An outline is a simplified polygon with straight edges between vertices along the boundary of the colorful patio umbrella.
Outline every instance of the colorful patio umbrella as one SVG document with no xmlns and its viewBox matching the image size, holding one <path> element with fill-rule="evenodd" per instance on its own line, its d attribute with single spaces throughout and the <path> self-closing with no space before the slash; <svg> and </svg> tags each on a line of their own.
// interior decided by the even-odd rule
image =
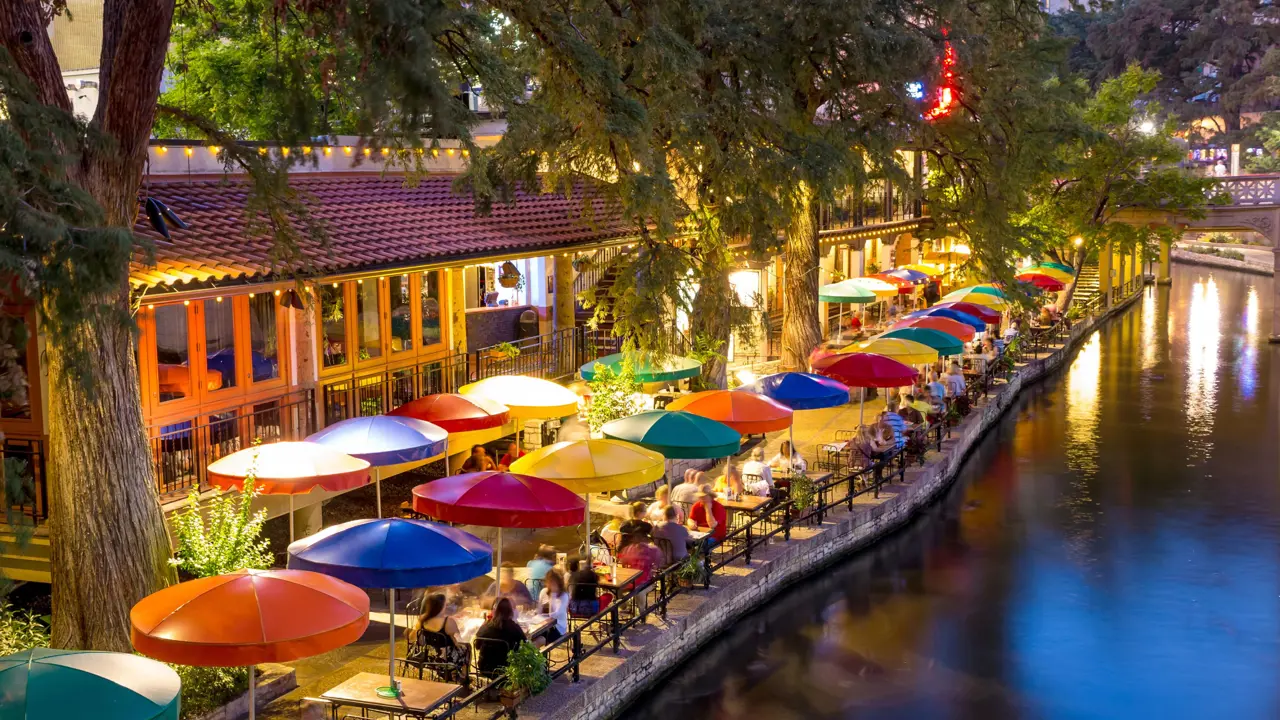
<svg viewBox="0 0 1280 720">
<path fill-rule="evenodd" d="M 942 298 L 942 303 L 957 302 L 963 302 L 973 304 L 982 305 L 997 311 L 1001 311 L 1007 306 L 1003 298 L 991 293 L 979 290 L 971 287 L 951 292 Z"/>
<path fill-rule="evenodd" d="M 937 351 L 926 345 L 906 339 L 877 337 L 870 340 L 848 346 L 834 356 L 837 358 L 845 355 L 868 353 L 891 358 L 903 364 L 912 365 L 928 364 L 937 361 L 938 357 Z M 815 365 L 815 370 L 821 374 L 840 380 L 839 378 L 817 370 Z"/>
<path fill-rule="evenodd" d="M 990 283 L 983 283 L 964 289 L 972 290 L 973 292 L 994 295 L 1001 298 L 1007 298 L 1006 294 L 1002 288 L 997 285 Z"/>
<path fill-rule="evenodd" d="M 869 278 L 879 280 L 894 286 L 897 290 L 898 294 L 909 294 L 916 288 L 916 284 L 909 280 L 886 273 L 878 273 L 867 276 Z"/>
<path fill-rule="evenodd" d="M 918 317 L 907 317 L 894 323 L 890 328 L 895 330 L 914 327 L 931 329 L 943 332 L 963 342 L 970 342 L 977 333 L 971 325 L 942 316 L 920 316 Z"/>
<path fill-rule="evenodd" d="M 378 517 L 382 517 L 380 481 L 384 475 L 390 476 L 407 469 L 412 465 L 448 452 L 448 432 L 428 422 L 407 417 L 379 415 L 352 418 L 335 423 L 308 437 L 307 441 L 321 444 L 370 463 L 374 482 Z"/>
<path fill-rule="evenodd" d="M 859 426 L 862 424 L 865 404 L 865 388 L 870 387 L 900 387 L 913 384 L 917 374 L 912 368 L 895 359 L 871 353 L 855 353 L 834 356 L 824 359 L 815 365 L 815 370 L 824 375 L 835 379 L 850 387 L 861 388 L 860 401 Z"/>
<path fill-rule="evenodd" d="M 876 301 L 877 295 L 863 284 L 855 282 L 856 278 L 820 286 L 819 291 L 819 301 L 830 303 L 866 304 Z"/>
<path fill-rule="evenodd" d="M 668 459 L 702 459 L 728 457 L 738 452 L 741 444 L 741 433 L 727 425 L 691 412 L 668 409 L 644 412 L 609 422 L 602 427 L 603 434 L 609 438 L 630 442 L 661 454 Z"/>
<path fill-rule="evenodd" d="M 311 492 L 318 488 L 331 491 L 349 490 L 365 485 L 370 481 L 370 463 L 317 443 L 304 441 L 300 442 L 279 442 L 247 448 L 228 455 L 207 466 L 207 481 L 211 486 L 224 490 L 241 490 L 247 477 L 252 474 L 255 478 L 254 486 L 265 495 L 289 495 L 289 516 L 290 540 L 294 540 L 293 496 Z"/>
<path fill-rule="evenodd" d="M 389 685 L 376 690 L 383 697 L 399 697 L 399 689 L 395 679 L 395 590 L 460 583 L 485 574 L 492 568 L 491 546 L 472 535 L 457 529 L 420 520 L 390 518 L 355 520 L 333 526 L 289 545 L 288 564 L 291 570 L 320 573 L 361 588 L 388 589 L 390 648 L 388 667 Z"/>
<path fill-rule="evenodd" d="M 334 578 L 317 573 L 293 570 L 241 570 L 232 573 L 193 580 L 170 586 L 141 599 L 130 611 L 131 641 L 137 652 L 160 661 L 194 666 L 249 667 L 249 718 L 255 717 L 254 666 L 260 663 L 288 661 L 324 653 L 360 639 L 369 624 L 369 598 L 363 590 Z"/>
<path fill-rule="evenodd" d="M 939 303 L 928 309 L 932 310 L 936 308 L 949 309 L 967 314 L 977 318 L 987 324 L 1000 323 L 1000 314 L 998 310 L 980 304 L 961 301 L 948 301 Z"/>
<path fill-rule="evenodd" d="M 766 397 L 749 393 L 738 393 L 726 390 L 711 390 L 683 395 L 667 405 L 667 410 L 684 410 L 723 423 L 743 435 L 763 434 L 788 428 L 792 421 L 792 410 Z"/>
<path fill-rule="evenodd" d="M 1047 275 L 1065 283 L 1072 281 L 1074 278 L 1074 271 L 1061 269 L 1058 265 L 1041 264 L 1031 266 L 1021 271 L 1024 273 L 1033 273 Z"/>
<path fill-rule="evenodd" d="M 1042 261 L 1036 265 L 1056 269 L 1060 271 L 1074 276 L 1075 269 L 1069 265 L 1053 261 Z"/>
<path fill-rule="evenodd" d="M 670 382 L 695 377 L 701 373 L 701 363 L 688 357 L 673 356 L 656 365 L 638 358 L 632 358 L 632 371 L 637 382 L 643 383 L 662 382 Z M 621 369 L 625 354 L 615 353 L 584 364 L 579 369 L 582 379 L 589 381 L 594 379 L 597 364 L 608 367 L 616 373 Z"/>
<path fill-rule="evenodd" d="M 866 276 L 853 278 L 843 281 L 863 287 L 871 291 L 876 295 L 878 299 L 890 299 L 899 295 L 899 289 L 898 285 L 876 278 Z"/>
<path fill-rule="evenodd" d="M 522 375 L 504 375 L 488 377 L 460 388 L 458 393 L 467 397 L 478 397 L 506 405 L 512 417 L 522 420 L 559 418 L 578 413 L 578 397 L 568 389 L 551 381 Z"/>
<path fill-rule="evenodd" d="M 922 264 L 910 264 L 901 266 L 904 269 L 913 270 L 924 274 L 932 278 L 945 274 L 942 269 L 932 265 Z"/>
<path fill-rule="evenodd" d="M 836 380 L 817 374 L 798 372 L 780 372 L 757 379 L 754 383 L 737 388 L 737 391 L 755 392 L 789 408 L 793 411 L 829 408 L 846 404 L 849 400 L 849 388 Z M 794 422 L 789 428 L 789 443 L 793 453 L 795 449 L 794 436 Z"/>
<path fill-rule="evenodd" d="M 593 492 L 621 490 L 657 481 L 664 475 L 665 461 L 661 455 L 629 442 L 606 439 L 586 439 L 559 442 L 541 448 L 513 462 L 510 471 L 531 475 L 556 482 L 574 492 L 586 496 Z M 589 499 L 584 497 L 588 505 L 584 512 L 588 549 L 590 545 L 590 518 Z"/>
<path fill-rule="evenodd" d="M 915 285 L 927 284 L 931 280 L 928 274 L 912 269 L 904 267 L 900 267 L 889 271 L 885 274 L 900 278 L 908 281 Z"/>
<path fill-rule="evenodd" d="M 913 341 L 930 347 L 937 351 L 939 356 L 960 355 L 964 350 L 963 343 L 953 335 L 934 329 L 918 327 L 912 327 L 893 330 L 883 333 L 878 337 L 883 339 L 898 338 Z"/>
<path fill-rule="evenodd" d="M 1060 291 L 1066 287 L 1063 281 L 1049 275 L 1036 272 L 1023 272 L 1015 276 L 1016 280 L 1027 283 L 1029 283 L 1039 289 L 1054 292 Z"/>
<path fill-rule="evenodd" d="M 575 526 L 581 522 L 585 503 L 577 494 L 553 482 L 532 476 L 500 471 L 485 471 L 450 476 L 416 486 L 412 491 L 414 511 L 445 522 L 498 528 L 498 540 L 495 566 L 500 568 L 502 561 L 502 528 L 541 528 Z"/>
<path fill-rule="evenodd" d="M 465 397 L 457 394 L 444 393 L 425 396 L 411 401 L 391 411 L 388 415 L 400 417 L 410 417 L 433 424 L 449 433 L 458 433 L 502 427 L 510 420 L 510 414 L 506 405 L 478 396 Z"/>
<path fill-rule="evenodd" d="M 976 332 L 980 332 L 986 330 L 986 322 L 975 316 L 950 307 L 935 306 L 926 309 L 908 313 L 904 318 L 909 320 L 930 317 L 944 318 L 955 321 L 971 328 Z"/>
<path fill-rule="evenodd" d="M 7 720 L 32 720 L 64 718 L 91 718 L 95 720 L 178 720 L 180 713 L 180 696 L 181 682 L 176 672 L 162 663 L 132 654 L 121 653 L 35 648 L 0 658 L 0 718 Z"/>
</svg>

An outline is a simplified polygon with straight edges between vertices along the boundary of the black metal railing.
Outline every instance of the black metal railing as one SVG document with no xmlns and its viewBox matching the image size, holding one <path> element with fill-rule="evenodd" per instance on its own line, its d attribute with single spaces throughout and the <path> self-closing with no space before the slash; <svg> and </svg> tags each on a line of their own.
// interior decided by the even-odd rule
<svg viewBox="0 0 1280 720">
<path fill-rule="evenodd" d="M 192 487 L 204 488 L 207 466 L 219 458 L 250 446 L 258 439 L 264 442 L 301 440 L 316 430 L 315 395 L 312 389 L 300 389 L 278 397 L 224 410 L 187 417 L 172 418 L 148 427 L 148 437 L 161 495 L 179 492 Z"/>
<path fill-rule="evenodd" d="M 6 437 L 0 448 L 4 462 L 4 478 L 9 511 L 38 523 L 48 518 L 48 503 L 44 446 L 42 439 Z M 9 472 L 15 473 L 16 477 L 10 477 Z"/>
<path fill-rule="evenodd" d="M 894 184 L 883 178 L 869 180 L 839 196 L 831 203 L 822 205 L 819 211 L 818 226 L 820 231 L 846 230 L 859 227 L 906 220 L 917 219 L 923 216 L 922 195 L 918 187 L 907 185 Z"/>
<path fill-rule="evenodd" d="M 624 246 L 618 245 L 612 245 L 600 248 L 590 255 L 582 269 L 574 279 L 573 290 L 575 299 L 584 292 L 596 286 L 606 273 L 613 262 L 624 250 Z"/>
<path fill-rule="evenodd" d="M 454 392 L 463 385 L 489 376 L 522 374 L 557 381 L 571 379 L 583 363 L 620 351 L 620 340 L 608 331 L 576 327 L 480 349 L 470 353 L 456 353 L 409 367 L 381 371 L 329 381 L 322 386 L 323 415 L 326 425 L 350 418 L 383 414 L 416 398 L 431 394 Z"/>
</svg>

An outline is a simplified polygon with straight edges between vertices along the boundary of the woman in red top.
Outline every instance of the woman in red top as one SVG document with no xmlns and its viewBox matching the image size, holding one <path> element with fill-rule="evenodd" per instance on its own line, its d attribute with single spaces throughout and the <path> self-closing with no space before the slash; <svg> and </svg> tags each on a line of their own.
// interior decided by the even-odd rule
<svg viewBox="0 0 1280 720">
<path fill-rule="evenodd" d="M 708 529 L 709 537 L 716 542 L 723 541 L 727 535 L 727 514 L 724 506 L 717 501 L 710 485 L 703 485 L 698 496 L 698 501 L 689 512 L 688 526 L 692 529 Z"/>
<path fill-rule="evenodd" d="M 618 559 L 620 565 L 627 568 L 639 570 L 640 574 L 635 581 L 635 586 L 643 585 L 651 579 L 655 570 L 661 567 L 663 563 L 663 552 L 651 542 L 649 531 L 641 529 L 634 532 L 627 536 L 627 541 L 623 549 L 619 552 Z"/>
</svg>

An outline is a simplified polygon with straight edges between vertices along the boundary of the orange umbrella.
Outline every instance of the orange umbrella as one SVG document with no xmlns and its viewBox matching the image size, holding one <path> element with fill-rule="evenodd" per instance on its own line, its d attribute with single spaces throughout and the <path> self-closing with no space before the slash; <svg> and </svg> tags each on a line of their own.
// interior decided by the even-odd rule
<svg viewBox="0 0 1280 720">
<path fill-rule="evenodd" d="M 949 318 L 932 316 L 923 316 L 925 317 L 908 318 L 898 321 L 891 326 L 892 329 L 898 329 L 914 327 L 938 330 L 954 337 L 963 342 L 968 342 L 972 340 L 977 332 L 970 326 Z"/>
<path fill-rule="evenodd" d="M 279 442 L 244 449 L 226 456 L 210 464 L 207 469 L 207 480 L 211 486 L 224 490 L 242 490 L 248 476 L 253 475 L 255 488 L 267 495 L 288 495 L 290 499 L 290 541 L 294 539 L 293 516 L 293 496 L 310 492 L 317 488 L 333 491 L 348 490 L 368 484 L 370 477 L 370 463 L 335 450 L 320 443 L 302 441 L 298 442 Z"/>
<path fill-rule="evenodd" d="M 131 641 L 140 654 L 162 661 L 195 666 L 250 667 L 249 706 L 253 718 L 253 667 L 259 663 L 288 661 L 324 653 L 360 639 L 369 624 L 369 599 L 363 590 L 335 578 L 313 572 L 293 570 L 242 570 L 229 574 L 183 582 L 158 591 L 139 601 L 130 611 Z"/>
<path fill-rule="evenodd" d="M 670 411 L 681 410 L 720 422 L 745 435 L 759 434 L 786 429 L 792 424 L 792 410 L 767 397 L 751 393 L 722 390 L 709 390 L 690 394 L 672 401 L 666 409 Z"/>
</svg>

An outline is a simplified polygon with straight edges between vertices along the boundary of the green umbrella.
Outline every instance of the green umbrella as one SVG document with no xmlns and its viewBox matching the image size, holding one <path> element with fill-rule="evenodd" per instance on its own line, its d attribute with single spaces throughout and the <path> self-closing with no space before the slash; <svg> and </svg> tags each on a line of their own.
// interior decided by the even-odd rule
<svg viewBox="0 0 1280 720">
<path fill-rule="evenodd" d="M 1003 290 L 993 285 L 987 284 L 983 284 L 968 288 L 973 292 L 982 293 L 991 295 L 1002 298 L 1005 298 L 1006 296 Z"/>
<path fill-rule="evenodd" d="M 912 327 L 907 327 L 884 333 L 878 337 L 885 338 L 899 338 L 909 340 L 923 344 L 937 351 L 940 356 L 963 354 L 964 347 L 961 341 L 950 334 L 930 328 Z"/>
<path fill-rule="evenodd" d="M 669 459 L 702 459 L 726 457 L 738 453 L 742 435 L 725 424 L 684 411 L 653 410 L 610 422 L 603 426 L 602 431 L 607 438 L 631 442 L 659 453 Z"/>
<path fill-rule="evenodd" d="M 1036 265 L 1052 268 L 1074 275 L 1075 271 L 1074 268 L 1068 265 L 1061 263 L 1049 261 L 1042 261 Z"/>
<path fill-rule="evenodd" d="M 861 304 L 872 303 L 877 300 L 876 294 L 865 287 L 850 280 L 824 285 L 819 288 L 819 301 L 830 303 L 842 303 Z"/>
<path fill-rule="evenodd" d="M 695 377 L 700 374 L 701 363 L 688 357 L 673 356 L 655 366 L 649 362 L 632 358 L 632 370 L 635 380 L 641 383 L 668 382 Z M 596 372 L 595 368 L 597 364 L 604 365 L 616 373 L 620 372 L 624 359 L 624 353 L 615 353 L 584 364 L 580 368 L 580 373 L 583 379 L 589 381 L 594 379 Z"/>
<path fill-rule="evenodd" d="M 0 658 L 0 720 L 40 720 L 60 718 L 91 718 L 95 720 L 178 720 L 181 682 L 177 674 L 165 664 L 139 656 L 119 653 L 36 648 Z"/>
</svg>

